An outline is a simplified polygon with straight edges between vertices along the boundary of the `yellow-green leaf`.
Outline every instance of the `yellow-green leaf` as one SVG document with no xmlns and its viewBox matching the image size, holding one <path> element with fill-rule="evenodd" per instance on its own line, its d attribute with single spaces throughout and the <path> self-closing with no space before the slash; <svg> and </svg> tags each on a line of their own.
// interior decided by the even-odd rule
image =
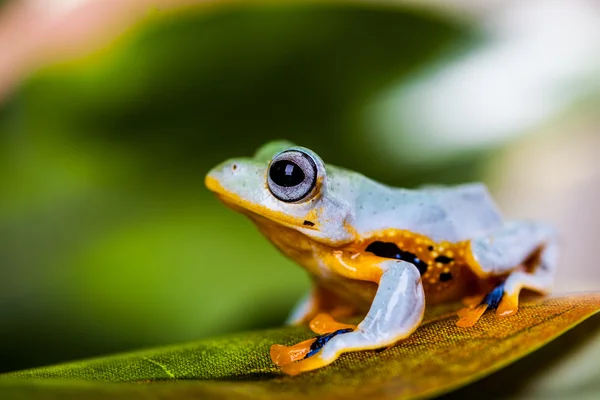
<svg viewBox="0 0 600 400">
<path fill-rule="evenodd" d="M 489 374 L 537 349 L 597 312 L 600 308 L 600 293 L 554 298 L 540 298 L 524 303 L 516 316 L 499 319 L 492 313 L 486 313 L 475 327 L 466 329 L 455 327 L 456 315 L 447 307 L 431 309 L 421 327 L 407 340 L 395 347 L 381 352 L 361 352 L 344 355 L 330 367 L 295 377 L 284 376 L 270 363 L 268 349 L 272 343 L 291 344 L 312 336 L 305 328 L 287 328 L 246 333 L 200 342 L 0 375 L 0 398 L 108 398 L 118 395 L 130 399 L 147 398 L 174 399 L 199 398 L 303 398 L 308 395 L 318 398 L 356 398 L 399 399 L 428 397 L 450 391 Z"/>
</svg>

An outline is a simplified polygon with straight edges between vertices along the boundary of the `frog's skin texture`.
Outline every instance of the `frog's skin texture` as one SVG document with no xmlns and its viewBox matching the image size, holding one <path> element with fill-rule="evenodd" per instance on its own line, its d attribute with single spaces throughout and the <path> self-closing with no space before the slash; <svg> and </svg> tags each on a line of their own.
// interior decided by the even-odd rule
<svg viewBox="0 0 600 400">
<path fill-rule="evenodd" d="M 225 204 L 249 217 L 263 234 L 284 254 L 305 268 L 314 282 L 313 289 L 291 314 L 288 323 L 307 324 L 321 336 L 290 347 L 275 345 L 271 348 L 271 358 L 286 373 L 292 375 L 326 366 L 345 352 L 386 348 L 409 336 L 421 324 L 425 305 L 463 299 L 467 307 L 459 312 L 458 326 L 471 327 L 487 309 L 496 309 L 497 316 L 507 316 L 517 312 L 520 289 L 527 289 L 542 293 L 547 292 L 552 283 L 556 265 L 557 251 L 554 232 L 550 227 L 536 222 L 504 221 L 484 185 L 476 183 L 450 187 L 431 187 L 413 190 L 385 186 L 354 172 L 324 164 L 317 154 L 308 149 L 281 141 L 270 143 L 260 148 L 253 158 L 232 159 L 217 166 L 206 175 L 206 184 Z M 365 317 L 357 326 L 340 323 L 334 320 L 358 315 Z"/>
</svg>

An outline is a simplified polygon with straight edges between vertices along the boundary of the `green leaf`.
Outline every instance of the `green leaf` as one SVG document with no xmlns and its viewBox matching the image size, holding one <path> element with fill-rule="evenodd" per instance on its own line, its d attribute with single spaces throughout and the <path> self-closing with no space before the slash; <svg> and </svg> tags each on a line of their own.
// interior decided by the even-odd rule
<svg viewBox="0 0 600 400">
<path fill-rule="evenodd" d="M 527 355 L 596 313 L 600 310 L 600 293 L 558 298 L 540 298 L 523 303 L 516 316 L 500 319 L 488 312 L 475 327 L 466 329 L 455 327 L 456 315 L 451 307 L 437 307 L 429 311 L 422 326 L 407 340 L 392 348 L 381 352 L 366 351 L 344 355 L 329 367 L 295 377 L 283 376 L 269 360 L 269 347 L 274 343 L 292 344 L 312 336 L 311 332 L 302 327 L 290 327 L 240 334 L 192 343 L 0 375 L 0 398 L 111 398 L 116 395 L 130 399 L 147 398 L 174 399 L 199 398 L 303 398 L 308 395 L 320 398 L 355 398 L 404 399 L 437 395 L 447 392 L 479 379 Z"/>
</svg>

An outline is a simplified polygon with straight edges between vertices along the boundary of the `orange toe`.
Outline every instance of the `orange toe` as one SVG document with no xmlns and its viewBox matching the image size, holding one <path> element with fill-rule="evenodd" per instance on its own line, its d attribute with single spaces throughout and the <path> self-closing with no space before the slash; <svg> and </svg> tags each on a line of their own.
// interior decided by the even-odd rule
<svg viewBox="0 0 600 400">
<path fill-rule="evenodd" d="M 512 315 L 516 313 L 518 309 L 518 296 L 511 296 L 505 295 L 502 299 L 496 311 L 496 315 L 500 317 L 506 317 Z"/>
<path fill-rule="evenodd" d="M 459 327 L 470 327 L 474 326 L 487 309 L 489 305 L 485 304 L 482 304 L 474 308 L 468 308 L 461 310 L 457 313 L 461 318 L 455 323 Z"/>
<path fill-rule="evenodd" d="M 296 362 L 283 365 L 281 369 L 286 374 L 292 376 L 298 375 L 298 374 L 320 368 L 330 364 L 335 360 L 327 361 L 323 360 L 319 354 L 315 354 L 315 355 L 301 361 Z"/>
<path fill-rule="evenodd" d="M 461 309 L 456 312 L 457 316 L 462 318 L 463 317 L 467 316 L 469 313 L 473 311 L 473 308 L 469 307 L 467 307 Z"/>
<path fill-rule="evenodd" d="M 321 313 L 311 320 L 309 325 L 311 330 L 317 334 L 322 335 L 334 332 L 338 330 L 345 329 L 354 329 L 357 327 L 354 325 L 340 323 L 334 320 L 329 314 Z"/>
<path fill-rule="evenodd" d="M 277 366 L 281 366 L 292 363 L 295 361 L 303 359 L 307 355 L 310 350 L 310 347 L 315 340 L 314 338 L 299 343 L 295 345 L 291 346 L 287 346 L 276 344 L 272 345 L 270 349 L 270 354 L 272 362 Z"/>
</svg>

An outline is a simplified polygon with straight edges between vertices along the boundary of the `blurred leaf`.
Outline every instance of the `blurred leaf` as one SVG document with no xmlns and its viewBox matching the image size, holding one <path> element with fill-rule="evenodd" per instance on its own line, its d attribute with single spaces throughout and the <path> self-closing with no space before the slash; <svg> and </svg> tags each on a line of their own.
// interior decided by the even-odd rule
<svg viewBox="0 0 600 400">
<path fill-rule="evenodd" d="M 120 39 L 115 47 L 96 60 L 57 65 L 41 71 L 24 86 L 20 98 L 27 110 L 27 128 L 34 130 L 53 130 L 77 142 L 93 134 L 95 142 L 119 147 L 145 162 L 143 168 L 166 178 L 209 168 L 225 158 L 251 151 L 264 142 L 279 137 L 313 148 L 323 148 L 319 154 L 331 162 L 358 169 L 356 161 L 368 156 L 360 168 L 386 173 L 379 156 L 371 150 L 369 128 L 362 122 L 364 107 L 387 86 L 412 77 L 415 71 L 439 61 L 441 56 L 470 39 L 471 31 L 442 16 L 393 7 L 383 7 L 357 3 L 317 4 L 257 4 L 218 8 L 191 7 L 185 12 L 154 19 Z M 397 170 L 390 176 L 396 179 L 401 174 L 413 177 L 415 170 L 406 173 Z"/>
<path fill-rule="evenodd" d="M 0 375 L 0 398 L 10 398 L 19 395 L 23 398 L 106 398 L 116 395 L 133 399 L 140 398 L 180 399 L 189 398 L 303 398 L 307 396 L 347 399 L 355 398 L 402 399 L 437 395 L 459 387 L 483 377 L 532 352 L 596 313 L 600 310 L 600 293 L 568 297 L 538 299 L 524 303 L 516 316 L 500 320 L 492 313 L 487 313 L 474 328 L 462 329 L 455 326 L 456 317 L 447 307 L 435 308 L 429 312 L 421 328 L 402 344 L 382 352 L 361 352 L 343 356 L 330 367 L 295 377 L 282 376 L 269 361 L 269 346 L 274 343 L 294 343 L 312 336 L 305 328 L 286 328 L 248 333 L 183 345 Z M 106 382 L 134 382 L 139 385 L 110 385 Z"/>
</svg>

